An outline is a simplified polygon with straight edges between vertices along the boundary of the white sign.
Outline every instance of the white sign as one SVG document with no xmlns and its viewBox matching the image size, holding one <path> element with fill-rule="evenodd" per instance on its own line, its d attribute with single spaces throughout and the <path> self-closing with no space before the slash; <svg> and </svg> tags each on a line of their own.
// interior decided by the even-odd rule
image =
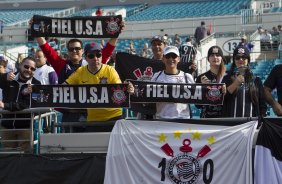
<svg viewBox="0 0 282 184">
<path fill-rule="evenodd" d="M 227 40 L 226 43 L 225 41 L 222 47 L 224 51 L 228 52 L 229 53 L 233 53 L 233 52 L 240 42 L 242 40 L 238 39 L 229 39 L 231 40 Z"/>
</svg>

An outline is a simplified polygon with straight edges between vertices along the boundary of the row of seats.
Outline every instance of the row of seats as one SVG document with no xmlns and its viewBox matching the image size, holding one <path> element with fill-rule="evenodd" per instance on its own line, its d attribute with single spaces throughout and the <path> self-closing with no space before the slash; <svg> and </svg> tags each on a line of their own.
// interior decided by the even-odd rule
<svg viewBox="0 0 282 184">
<path fill-rule="evenodd" d="M 118 6 L 105 6 L 100 8 L 105 10 L 110 9 L 120 9 L 124 8 L 129 16 L 125 20 L 129 21 L 159 20 L 191 17 L 211 16 L 230 15 L 240 14 L 240 9 L 249 7 L 250 0 L 245 1 L 245 0 L 232 1 L 226 0 L 215 0 L 213 1 L 190 2 L 168 3 L 163 3 L 149 7 L 138 4 Z M 28 20 L 35 14 L 42 15 L 46 15 L 54 13 L 64 9 L 55 8 L 53 9 L 33 9 L 11 10 L 1 10 L 0 15 L 1 19 L 4 23 L 6 25 L 21 21 Z M 98 7 L 93 7 L 81 10 L 69 16 L 77 16 L 90 16 L 96 11 Z M 143 11 L 134 11 L 140 7 Z M 133 11 L 136 13 L 131 14 Z"/>
<path fill-rule="evenodd" d="M 282 7 L 274 7 L 269 11 L 273 13 L 278 12 L 282 12 Z"/>
<path fill-rule="evenodd" d="M 117 6 L 104 6 L 100 8 L 105 11 L 105 10 L 116 9 L 123 9 L 123 8 L 127 11 L 125 12 L 129 12 L 133 10 L 139 6 L 141 5 L 139 4 L 135 4 L 131 5 Z M 94 14 L 98 8 L 98 7 L 94 6 L 96 7 L 93 7 L 81 10 L 71 15 L 71 17 L 76 16 L 91 16 L 93 12 Z"/>
<path fill-rule="evenodd" d="M 64 10 L 62 9 L 53 8 L 51 9 L 31 9 L 13 10 L 1 10 L 0 13 L 0 20 L 2 20 L 3 21 L 5 25 L 8 25 L 17 22 L 21 21 L 28 20 L 34 15 L 46 15 L 54 13 L 58 11 Z"/>
<path fill-rule="evenodd" d="M 191 2 L 169 3 L 164 3 L 150 7 L 142 12 L 132 16 L 126 18 L 126 20 L 131 21 L 157 20 L 173 19 L 180 18 L 191 17 L 214 16 L 231 15 L 240 14 L 240 9 L 249 7 L 250 3 L 250 0 L 245 1 L 245 0 L 232 1 L 224 0 L 218 0 L 216 1 L 203 1 L 199 2 L 197 1 Z"/>
</svg>

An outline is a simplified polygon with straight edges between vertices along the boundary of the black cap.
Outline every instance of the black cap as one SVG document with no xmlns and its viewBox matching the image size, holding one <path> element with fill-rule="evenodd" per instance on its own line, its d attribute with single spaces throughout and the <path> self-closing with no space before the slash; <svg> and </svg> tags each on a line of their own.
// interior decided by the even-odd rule
<svg viewBox="0 0 282 184">
<path fill-rule="evenodd" d="M 233 61 L 235 61 L 235 58 L 237 55 L 242 56 L 246 56 L 248 58 L 248 62 L 250 62 L 250 54 L 249 49 L 243 46 L 239 46 L 237 47 L 236 47 L 233 53 Z"/>
<path fill-rule="evenodd" d="M 84 51 L 85 53 L 89 53 L 97 50 L 100 51 L 101 51 L 102 47 L 101 49 L 101 45 L 95 42 L 91 42 L 93 43 L 89 43 L 85 45 Z"/>
<path fill-rule="evenodd" d="M 223 53 L 222 49 L 218 46 L 214 46 L 210 47 L 210 49 L 208 51 L 208 57 L 209 59 L 210 55 L 215 54 L 219 54 L 223 59 Z"/>
<path fill-rule="evenodd" d="M 163 36 L 158 35 L 154 36 L 151 40 L 151 44 L 153 41 L 160 41 L 164 43 L 165 44 L 167 44 L 168 40 L 168 37 L 167 36 Z"/>
</svg>

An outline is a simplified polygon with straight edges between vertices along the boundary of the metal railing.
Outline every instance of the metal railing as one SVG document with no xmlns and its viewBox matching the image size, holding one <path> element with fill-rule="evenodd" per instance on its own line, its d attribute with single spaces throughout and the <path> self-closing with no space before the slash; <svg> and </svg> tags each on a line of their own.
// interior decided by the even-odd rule
<svg viewBox="0 0 282 184">
<path fill-rule="evenodd" d="M 51 124 L 56 123 L 57 123 L 57 116 L 56 112 L 49 108 L 47 109 L 41 108 L 43 109 L 25 109 L 27 110 L 13 112 L 4 110 L 0 110 L 0 114 L 4 115 L 13 114 L 17 114 L 15 115 L 21 114 L 25 114 L 30 115 L 30 118 L 5 118 L 1 117 L 0 121 L 4 121 L 6 120 L 11 121 L 30 120 L 30 128 L 5 129 L 1 128 L 0 133 L 5 132 L 25 131 L 29 131 L 29 138 L 28 140 L 24 139 L 12 140 L 3 140 L 1 136 L 0 143 L 11 142 L 28 142 L 30 143 L 30 147 L 28 152 L 34 153 L 38 153 L 38 149 L 33 150 L 34 145 L 39 145 L 38 147 L 39 149 L 40 145 L 40 135 L 42 128 L 41 123 L 42 125 L 42 121 L 44 118 L 47 125 L 47 126 L 51 126 Z M 0 153 L 24 153 L 23 149 L 19 147 L 13 148 L 8 148 L 2 147 L 1 146 Z M 34 126 L 37 122 L 38 124 L 38 129 L 37 127 L 35 132 L 34 130 Z M 37 134 L 38 140 L 35 140 L 34 137 L 35 134 Z"/>
</svg>

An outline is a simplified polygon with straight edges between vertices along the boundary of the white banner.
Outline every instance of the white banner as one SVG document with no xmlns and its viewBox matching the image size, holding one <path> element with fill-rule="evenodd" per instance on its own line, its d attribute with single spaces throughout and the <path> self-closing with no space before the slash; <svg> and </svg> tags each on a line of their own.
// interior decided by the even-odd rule
<svg viewBox="0 0 282 184">
<path fill-rule="evenodd" d="M 109 147 L 106 161 L 105 184 L 156 184 L 158 183 L 169 184 L 173 183 L 178 184 L 216 184 L 237 183 L 248 184 L 252 183 L 252 165 L 251 152 L 253 135 L 257 126 L 257 122 L 253 121 L 240 125 L 231 127 L 208 125 L 187 124 L 157 121 L 125 120 L 120 120 L 116 122 L 110 138 Z"/>
</svg>

